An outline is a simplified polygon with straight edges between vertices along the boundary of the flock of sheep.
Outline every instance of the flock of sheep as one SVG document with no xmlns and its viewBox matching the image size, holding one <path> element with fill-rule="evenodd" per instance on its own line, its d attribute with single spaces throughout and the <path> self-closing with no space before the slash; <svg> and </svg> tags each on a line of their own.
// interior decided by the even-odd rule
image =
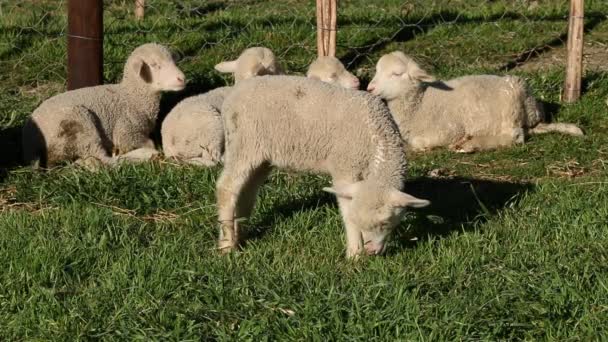
<svg viewBox="0 0 608 342">
<path fill-rule="evenodd" d="M 207 93 L 185 99 L 172 109 L 161 125 L 164 156 L 205 167 L 223 163 L 223 171 L 217 182 L 216 191 L 220 227 L 219 248 L 223 253 L 236 249 L 239 243 L 238 222 L 251 214 L 259 188 L 274 167 L 325 173 L 332 176 L 332 186 L 324 189 L 336 195 L 345 226 L 347 257 L 356 257 L 362 253 L 373 255 L 384 251 L 388 237 L 407 209 L 429 206 L 429 201 L 411 196 L 403 191 L 406 174 L 406 150 L 427 150 L 437 147 L 446 147 L 454 151 L 467 153 L 523 143 L 527 135 L 554 131 L 575 135 L 584 134 L 576 125 L 564 123 L 547 123 L 541 106 L 531 95 L 525 81 L 518 77 L 482 75 L 460 77 L 446 82 L 437 80 L 402 52 L 389 53 L 378 60 L 375 74 L 366 91 L 358 91 L 359 81 L 334 57 L 320 57 L 309 68 L 306 77 L 285 75 L 273 53 L 268 48 L 254 47 L 246 50 L 235 60 L 215 65 L 216 71 L 234 74 L 235 86 L 218 88 Z M 23 152 L 25 162 L 47 167 L 63 161 L 73 161 L 91 167 L 128 161 L 146 161 L 160 154 L 150 136 L 156 123 L 162 91 L 181 91 L 186 85 L 185 76 L 176 65 L 167 47 L 156 44 L 145 44 L 134 50 L 126 62 L 122 81 L 118 84 L 89 87 L 62 93 L 42 102 L 23 128 Z"/>
</svg>

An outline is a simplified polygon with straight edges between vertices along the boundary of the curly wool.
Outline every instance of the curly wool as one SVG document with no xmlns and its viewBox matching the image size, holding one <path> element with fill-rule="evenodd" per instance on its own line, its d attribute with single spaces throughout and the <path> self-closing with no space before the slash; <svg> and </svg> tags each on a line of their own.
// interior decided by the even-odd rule
<svg viewBox="0 0 608 342">
<path fill-rule="evenodd" d="M 154 68 L 160 63 L 172 64 L 176 71 L 176 77 L 183 81 L 183 74 L 175 67 L 169 50 L 162 45 L 154 44 L 146 44 L 136 48 L 125 63 L 123 79 L 119 84 L 103 85 L 78 89 L 59 94 L 45 101 L 35 110 L 23 129 L 24 160 L 29 163 L 39 160 L 45 165 L 52 165 L 62 161 L 73 161 L 81 158 L 94 157 L 105 163 L 112 163 L 112 154 L 124 154 L 140 148 L 154 149 L 154 145 L 149 137 L 154 128 L 159 109 L 161 94 L 159 90 L 152 88 L 140 75 L 148 77 L 155 72 Z"/>
</svg>

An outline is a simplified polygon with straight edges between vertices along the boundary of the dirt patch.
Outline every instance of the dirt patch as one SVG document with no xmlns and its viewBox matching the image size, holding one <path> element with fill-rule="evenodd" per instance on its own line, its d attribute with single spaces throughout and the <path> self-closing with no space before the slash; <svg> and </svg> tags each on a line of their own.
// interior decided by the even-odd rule
<svg viewBox="0 0 608 342">
<path fill-rule="evenodd" d="M 529 60 L 517 66 L 515 69 L 529 72 L 542 71 L 558 67 L 563 67 L 565 68 L 567 56 L 566 46 L 565 45 L 553 48 L 552 48 L 535 58 L 533 57 Z M 608 71 L 608 43 L 605 43 L 597 41 L 591 41 L 589 42 L 585 42 L 583 50 L 583 66 L 585 71 Z"/>
</svg>

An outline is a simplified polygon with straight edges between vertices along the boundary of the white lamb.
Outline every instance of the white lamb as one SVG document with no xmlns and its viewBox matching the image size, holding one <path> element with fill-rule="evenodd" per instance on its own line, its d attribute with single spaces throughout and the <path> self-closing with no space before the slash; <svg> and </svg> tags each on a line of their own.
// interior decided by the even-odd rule
<svg viewBox="0 0 608 342">
<path fill-rule="evenodd" d="M 368 91 L 386 100 L 391 111 L 409 148 L 415 150 L 425 150 L 448 145 L 452 150 L 465 153 L 496 148 L 524 142 L 526 135 L 556 131 L 578 136 L 583 135 L 582 130 L 573 124 L 563 123 L 545 123 L 544 113 L 540 105 L 532 96 L 524 80 L 514 76 L 498 76 L 488 75 L 466 76 L 443 82 L 437 80 L 426 72 L 413 60 L 398 50 L 383 56 L 377 63 L 375 76 L 368 86 Z"/>
<path fill-rule="evenodd" d="M 406 207 L 424 207 L 430 203 L 402 192 L 406 173 L 406 162 L 402 138 L 388 109 L 380 99 L 364 92 L 345 89 L 307 78 L 290 76 L 255 77 L 242 82 L 234 87 L 222 106 L 226 138 L 224 168 L 216 186 L 220 226 L 219 248 L 224 252 L 237 248 L 239 235 L 236 221 L 250 215 L 253 208 L 257 191 L 274 166 L 294 170 L 330 173 L 334 187 L 323 189 L 337 195 L 340 209 L 346 226 L 347 256 L 354 257 L 364 250 L 369 254 L 378 254 L 384 251 L 387 236 L 398 223 Z"/>
<path fill-rule="evenodd" d="M 165 156 L 182 160 L 192 164 L 207 166 L 213 166 L 220 162 L 224 147 L 224 138 L 223 125 L 220 111 L 224 99 L 230 91 L 231 87 L 221 87 L 206 93 L 184 99 L 174 107 L 163 121 L 161 128 L 161 134 Z M 225 73 L 232 73 L 236 82 L 260 75 L 271 75 L 283 73 L 272 51 L 263 47 L 254 47 L 245 50 L 236 60 L 219 63 L 215 66 L 216 70 Z"/>
<path fill-rule="evenodd" d="M 221 116 L 221 106 L 225 97 L 229 94 L 231 87 L 222 87 L 204 94 L 188 98 L 180 102 L 168 115 L 163 122 L 161 130 L 165 156 L 183 160 L 189 163 L 206 166 L 213 166 L 220 162 L 223 154 L 224 146 L 224 139 L 223 124 Z M 283 73 L 270 49 L 259 47 L 254 47 L 244 51 L 236 61 L 219 63 L 216 67 L 218 71 L 234 73 L 234 77 L 236 82 L 256 76 L 278 74 Z M 359 79 L 347 71 L 342 63 L 334 57 L 320 57 L 311 64 L 307 73 L 307 77 L 353 89 L 359 89 Z"/>
<path fill-rule="evenodd" d="M 307 73 L 307 77 L 320 80 L 324 82 L 341 86 L 348 89 L 359 89 L 360 83 L 359 79 L 347 70 L 341 62 L 336 57 L 330 56 L 320 56 L 309 67 Z"/>
<path fill-rule="evenodd" d="M 135 49 L 127 59 L 121 83 L 83 88 L 66 92 L 55 96 L 45 101 L 35 110 L 23 129 L 23 145 L 24 161 L 30 163 L 39 161 L 42 166 L 49 166 L 62 161 L 80 161 L 92 157 L 103 163 L 113 163 L 117 160 L 112 158 L 112 154 L 119 154 L 121 158 L 137 160 L 149 159 L 157 153 L 150 135 L 153 130 L 159 110 L 161 91 L 179 91 L 185 87 L 185 76 L 175 64 L 170 52 L 166 47 L 156 44 L 145 44 Z"/>
</svg>

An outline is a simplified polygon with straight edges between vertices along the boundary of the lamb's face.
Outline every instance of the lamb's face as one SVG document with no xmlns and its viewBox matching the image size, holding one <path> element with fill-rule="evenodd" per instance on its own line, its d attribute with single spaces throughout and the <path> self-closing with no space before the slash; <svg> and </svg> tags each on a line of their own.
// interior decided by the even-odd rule
<svg viewBox="0 0 608 342">
<path fill-rule="evenodd" d="M 185 76 L 181 70 L 177 67 L 168 49 L 163 46 L 156 44 L 145 44 L 136 49 L 133 53 L 131 58 L 134 70 L 142 81 L 147 84 L 155 91 L 161 92 L 164 91 L 179 91 L 185 89 Z"/>
<path fill-rule="evenodd" d="M 336 57 L 329 56 L 318 57 L 310 66 L 307 73 L 307 77 L 319 80 L 328 83 L 337 85 L 348 89 L 352 89 L 356 90 L 359 89 L 360 83 L 359 79 L 347 70 L 341 62 Z"/>
<path fill-rule="evenodd" d="M 414 61 L 401 52 L 398 51 L 382 56 L 379 60 L 376 66 L 376 73 L 366 89 L 373 94 L 389 101 L 396 99 L 406 93 L 413 88 L 419 87 L 422 82 L 432 82 L 436 79 L 427 73 Z"/>
<path fill-rule="evenodd" d="M 348 201 L 348 208 L 343 214 L 347 223 L 353 225 L 353 228 L 361 232 L 365 252 L 369 255 L 382 254 L 385 250 L 387 240 L 394 229 L 399 223 L 407 207 L 420 208 L 429 205 L 429 201 L 417 198 L 396 189 L 389 189 L 379 186 L 373 182 L 362 181 L 345 187 L 325 189 Z"/>
<path fill-rule="evenodd" d="M 261 47 L 254 47 L 245 50 L 236 60 L 222 62 L 214 66 L 216 70 L 223 73 L 233 73 L 236 82 L 248 79 L 257 76 L 282 74 L 283 72 L 274 55 L 271 50 Z"/>
</svg>

